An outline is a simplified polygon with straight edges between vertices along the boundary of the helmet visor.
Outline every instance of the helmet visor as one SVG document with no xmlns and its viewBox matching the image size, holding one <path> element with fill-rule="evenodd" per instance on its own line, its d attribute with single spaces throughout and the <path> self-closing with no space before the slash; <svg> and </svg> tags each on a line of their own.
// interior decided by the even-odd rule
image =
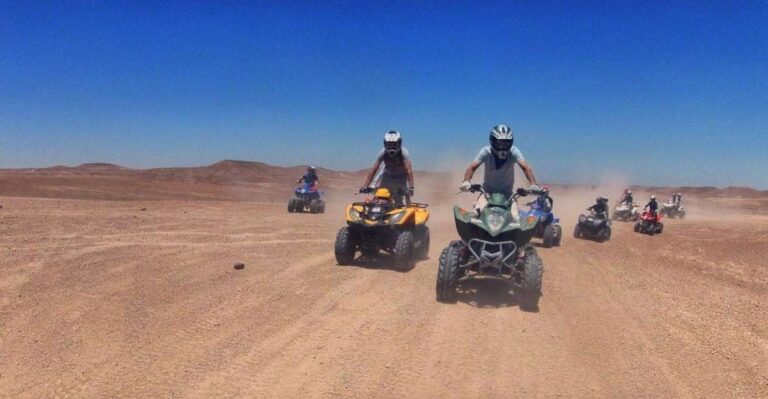
<svg viewBox="0 0 768 399">
<path fill-rule="evenodd" d="M 491 142 L 494 149 L 498 151 L 508 151 L 511 149 L 512 145 L 512 140 L 500 140 L 495 138 L 491 138 Z"/>
<path fill-rule="evenodd" d="M 399 150 L 400 148 L 400 143 L 395 141 L 396 142 L 385 142 L 385 149 L 390 150 Z"/>
</svg>

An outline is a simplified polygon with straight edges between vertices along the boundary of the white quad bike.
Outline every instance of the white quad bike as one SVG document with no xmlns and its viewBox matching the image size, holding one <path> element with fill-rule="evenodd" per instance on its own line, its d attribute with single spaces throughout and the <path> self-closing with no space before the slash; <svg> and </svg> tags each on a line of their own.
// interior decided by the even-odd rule
<svg viewBox="0 0 768 399">
<path fill-rule="evenodd" d="M 677 204 L 670 201 L 663 203 L 659 213 L 671 219 L 676 218 L 684 219 L 686 216 L 686 211 L 685 207 L 681 204 Z"/>
<path fill-rule="evenodd" d="M 618 221 L 634 221 L 639 220 L 640 216 L 640 209 L 639 205 L 635 204 L 624 203 L 620 203 L 615 207 L 613 212 L 612 219 Z"/>
</svg>

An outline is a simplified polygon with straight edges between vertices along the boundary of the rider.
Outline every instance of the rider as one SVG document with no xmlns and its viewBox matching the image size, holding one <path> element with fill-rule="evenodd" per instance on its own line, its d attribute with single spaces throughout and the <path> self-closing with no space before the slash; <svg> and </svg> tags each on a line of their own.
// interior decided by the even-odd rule
<svg viewBox="0 0 768 399">
<path fill-rule="evenodd" d="M 672 200 L 673 204 L 679 206 L 681 205 L 682 198 L 682 194 L 678 192 L 679 193 L 674 194 Z"/>
<path fill-rule="evenodd" d="M 658 204 L 656 200 L 656 196 L 652 195 L 649 202 L 648 203 L 644 208 L 645 209 L 649 209 L 651 213 L 655 216 L 657 215 L 658 209 Z"/>
<path fill-rule="evenodd" d="M 525 205 L 530 206 L 534 206 L 538 209 L 542 210 L 546 212 L 550 212 L 552 210 L 554 201 L 549 195 L 550 190 L 550 186 L 544 185 L 541 189 L 542 193 L 535 200 L 530 202 Z"/>
<path fill-rule="evenodd" d="M 593 212 L 598 218 L 607 219 L 608 217 L 608 213 L 609 209 L 608 204 L 608 198 L 604 196 L 598 196 L 596 199 L 596 203 L 588 208 L 586 210 Z"/>
<path fill-rule="evenodd" d="M 512 196 L 515 177 L 514 172 L 514 165 L 518 164 L 531 185 L 530 190 L 538 190 L 533 169 L 525 160 L 520 150 L 513 146 L 514 134 L 508 126 L 501 124 L 492 128 L 490 132 L 490 145 L 482 148 L 474 160 L 465 171 L 464 180 L 459 189 L 463 191 L 469 191 L 471 187 L 470 181 L 478 168 L 484 164 L 484 176 L 483 189 L 489 193 L 501 193 L 508 197 Z M 485 196 L 480 196 L 475 206 L 478 211 L 482 210 L 487 203 Z M 512 201 L 511 208 L 511 213 L 515 219 L 520 220 L 516 202 Z"/>
<path fill-rule="evenodd" d="M 317 175 L 317 167 L 313 165 L 309 165 L 307 169 L 307 173 L 298 179 L 297 183 L 302 183 L 302 181 L 311 186 L 316 186 L 319 182 L 319 178 Z"/>
<path fill-rule="evenodd" d="M 384 139 L 384 148 L 379 152 L 374 165 L 368 175 L 364 184 L 359 191 L 362 193 L 370 193 L 375 188 L 383 187 L 388 189 L 396 203 L 403 204 L 403 197 L 405 197 L 405 203 L 409 203 L 414 193 L 414 183 L 412 165 L 408 150 L 402 146 L 402 138 L 399 132 L 392 130 L 385 134 Z"/>
<path fill-rule="evenodd" d="M 631 190 L 627 189 L 625 192 L 625 194 L 622 200 L 622 204 L 627 204 L 631 207 L 634 201 L 633 199 L 632 192 Z"/>
</svg>

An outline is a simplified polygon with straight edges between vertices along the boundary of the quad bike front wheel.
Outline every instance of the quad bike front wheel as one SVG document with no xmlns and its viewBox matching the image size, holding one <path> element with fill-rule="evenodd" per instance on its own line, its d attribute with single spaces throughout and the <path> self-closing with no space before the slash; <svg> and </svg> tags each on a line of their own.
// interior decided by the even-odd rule
<svg viewBox="0 0 768 399">
<path fill-rule="evenodd" d="M 394 248 L 395 265 L 398 270 L 407 271 L 413 268 L 415 263 L 415 235 L 410 231 L 404 231 L 399 233 Z"/>
<path fill-rule="evenodd" d="M 450 245 L 443 250 L 440 256 L 436 285 L 436 301 L 443 303 L 451 303 L 455 301 L 456 293 L 456 288 L 457 282 L 460 276 L 460 265 L 462 244 L 458 241 L 453 241 Z"/>
<path fill-rule="evenodd" d="M 294 213 L 296 210 L 296 199 L 292 198 L 293 199 L 289 199 L 287 207 L 288 212 L 290 213 Z"/>
<path fill-rule="evenodd" d="M 338 265 L 350 265 L 354 260 L 356 250 L 356 246 L 351 231 L 346 226 L 338 231 L 335 243 L 335 255 Z"/>
<path fill-rule="evenodd" d="M 557 233 L 557 238 L 555 242 L 554 243 L 555 246 L 561 246 L 563 237 L 562 227 L 558 224 L 559 225 L 555 225 L 556 235 Z"/>
<path fill-rule="evenodd" d="M 577 223 L 574 228 L 574 238 L 581 238 L 581 228 L 580 223 Z"/>
<path fill-rule="evenodd" d="M 641 228 L 641 224 L 640 222 L 636 222 L 634 226 L 634 231 L 635 233 L 639 233 Z"/>
<path fill-rule="evenodd" d="M 555 243 L 557 239 L 557 232 L 554 225 L 550 225 L 546 226 L 543 233 L 543 246 L 546 248 L 551 248 Z"/>
<path fill-rule="evenodd" d="M 543 267 L 543 263 L 536 251 L 532 246 L 527 246 L 523 267 L 521 284 L 522 288 L 519 297 L 519 302 L 521 310 L 529 312 L 538 310 L 538 305 L 542 290 Z"/>
</svg>

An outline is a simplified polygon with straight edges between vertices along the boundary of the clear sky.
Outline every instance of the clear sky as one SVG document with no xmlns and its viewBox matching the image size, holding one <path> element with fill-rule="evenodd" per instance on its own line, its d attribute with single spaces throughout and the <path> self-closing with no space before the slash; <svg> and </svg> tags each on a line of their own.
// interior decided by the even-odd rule
<svg viewBox="0 0 768 399">
<path fill-rule="evenodd" d="M 746 185 L 768 187 L 768 2 L 518 2 L 398 1 L 376 2 L 253 2 L 17 1 L 0 0 L 0 167 L 22 167 L 102 161 L 137 167 L 200 165 L 227 158 L 262 161 L 283 165 L 314 163 L 336 169 L 359 169 L 370 165 L 386 130 L 400 129 L 419 170 L 467 164 L 486 141 L 491 125 L 507 122 L 517 134 L 516 142 L 543 182 L 588 181 L 615 175 L 634 183 L 676 185 Z"/>
</svg>

